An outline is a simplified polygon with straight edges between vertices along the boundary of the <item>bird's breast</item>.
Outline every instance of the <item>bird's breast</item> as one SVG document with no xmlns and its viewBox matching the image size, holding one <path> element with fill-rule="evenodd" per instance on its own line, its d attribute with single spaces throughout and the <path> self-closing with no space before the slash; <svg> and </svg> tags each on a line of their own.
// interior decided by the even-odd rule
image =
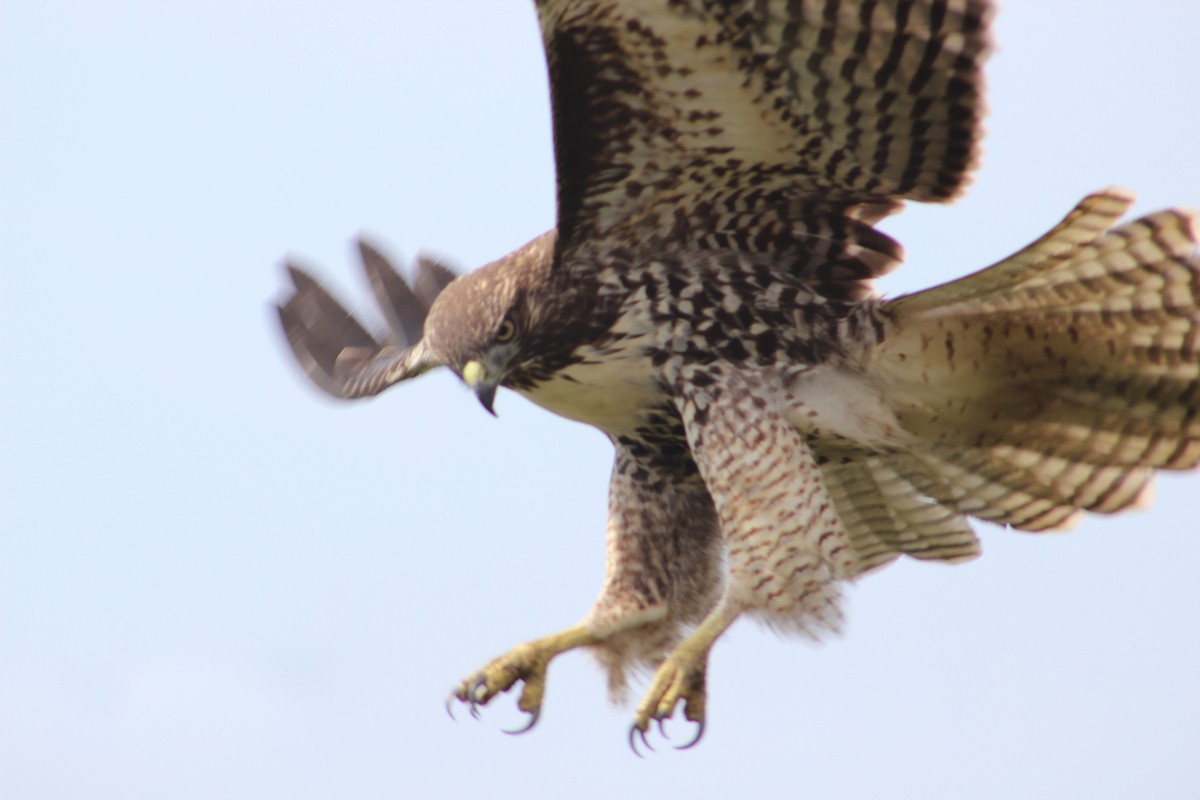
<svg viewBox="0 0 1200 800">
<path fill-rule="evenodd" d="M 594 426 L 614 437 L 632 435 L 644 424 L 647 417 L 662 405 L 666 398 L 655 367 L 639 346 L 631 344 L 625 347 L 600 349 L 585 347 L 579 355 L 580 359 L 530 388 L 518 389 L 519 393 L 540 406 L 558 415 Z"/>
</svg>

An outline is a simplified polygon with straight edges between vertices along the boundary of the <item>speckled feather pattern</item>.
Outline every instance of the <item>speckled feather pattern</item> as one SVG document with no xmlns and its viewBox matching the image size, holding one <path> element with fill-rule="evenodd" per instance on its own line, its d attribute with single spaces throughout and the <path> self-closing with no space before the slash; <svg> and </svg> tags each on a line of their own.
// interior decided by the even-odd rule
<svg viewBox="0 0 1200 800">
<path fill-rule="evenodd" d="M 559 228 L 456 281 L 423 267 L 411 287 L 374 251 L 364 250 L 364 265 L 390 332 L 372 335 L 305 272 L 293 268 L 294 293 L 280 310 L 295 357 L 319 386 L 340 397 L 359 398 L 441 364 L 470 382 L 488 407 L 497 384 L 608 434 L 617 452 L 610 485 L 606 571 L 599 598 L 578 627 L 518 648 L 460 685 L 455 697 L 474 706 L 524 681 L 519 707 L 537 717 L 548 659 L 574 646 L 593 650 L 618 694 L 631 667 L 657 669 L 633 727 L 641 733 L 683 701 L 687 718 L 702 722 L 707 651 L 734 618 L 748 613 L 783 631 L 817 635 L 840 626 L 840 584 L 902 556 L 955 563 L 979 554 L 969 517 L 1031 531 L 1065 528 L 1086 512 L 1113 513 L 1145 501 L 1154 471 L 1191 469 L 1200 461 L 1200 275 L 1195 214 L 1171 210 L 1120 223 L 1132 199 L 1116 189 L 1089 196 L 1047 235 L 996 265 L 943 286 L 886 302 L 873 296 L 871 281 L 900 262 L 900 247 L 871 226 L 906 201 L 945 201 L 959 193 L 976 161 L 991 5 L 978 0 L 537 0 L 551 81 L 558 172 Z"/>
<path fill-rule="evenodd" d="M 891 242 L 843 212 L 866 203 L 871 219 L 903 199 L 944 200 L 956 195 L 977 159 L 982 83 L 979 65 L 988 48 L 989 4 L 970 0 L 851 2 L 825 0 L 730 2 L 667 0 L 540 0 L 537 4 L 546 44 L 555 116 L 559 190 L 559 227 L 566 249 L 621 229 L 695 240 L 708 247 L 763 250 L 793 247 L 798 239 L 831 250 L 806 264 L 810 281 L 865 279 L 895 264 Z"/>
</svg>

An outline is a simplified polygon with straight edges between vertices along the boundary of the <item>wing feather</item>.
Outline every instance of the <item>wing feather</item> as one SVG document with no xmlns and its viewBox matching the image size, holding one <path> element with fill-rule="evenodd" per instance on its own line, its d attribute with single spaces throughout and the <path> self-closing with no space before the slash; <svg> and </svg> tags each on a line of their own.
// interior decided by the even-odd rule
<svg viewBox="0 0 1200 800">
<path fill-rule="evenodd" d="M 396 383 L 421 374 L 437 365 L 421 340 L 424 320 L 437 294 L 455 277 L 453 272 L 430 259 L 421 259 L 412 288 L 378 249 L 361 239 L 358 245 L 364 271 L 376 301 L 389 325 L 387 333 L 372 334 L 344 305 L 301 268 L 288 263 L 287 268 L 294 289 L 276 308 L 291 352 L 310 379 L 321 389 L 339 399 L 355 399 L 375 395 Z"/>
<path fill-rule="evenodd" d="M 841 228 L 840 236 L 852 242 L 857 229 L 845 225 L 846 216 L 872 222 L 904 200 L 945 201 L 960 191 L 977 158 L 982 86 L 980 65 L 988 50 L 991 3 L 977 0 L 537 0 L 551 79 L 558 173 L 560 247 L 565 251 L 597 236 L 653 235 L 727 247 L 788 249 L 795 241 Z"/>
</svg>

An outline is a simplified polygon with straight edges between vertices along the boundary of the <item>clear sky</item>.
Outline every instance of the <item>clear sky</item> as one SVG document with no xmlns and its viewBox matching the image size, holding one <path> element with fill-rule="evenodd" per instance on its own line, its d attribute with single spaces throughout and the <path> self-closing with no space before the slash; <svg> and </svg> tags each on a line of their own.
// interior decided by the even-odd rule
<svg viewBox="0 0 1200 800">
<path fill-rule="evenodd" d="M 0 5 L 0 797 L 5 799 L 443 797 L 787 796 L 819 798 L 1195 798 L 1200 796 L 1200 580 L 1199 475 L 1163 479 L 1154 509 L 1039 537 L 979 525 L 986 555 L 962 567 L 898 563 L 851 588 L 847 635 L 817 646 L 739 623 L 716 647 L 710 671 L 710 728 L 699 749 L 636 760 L 625 745 L 632 708 L 608 705 L 601 672 L 581 653 L 554 663 L 541 725 L 523 738 L 500 733 L 518 719 L 509 701 L 455 724 L 441 706 L 454 682 L 514 644 L 576 622 L 600 587 L 610 446 L 602 436 L 501 393 L 493 420 L 450 375 L 431 375 L 370 402 L 338 405 L 311 390 L 284 350 L 268 305 L 279 294 L 285 253 L 317 268 L 357 306 L 367 298 L 349 243 L 362 230 L 404 259 L 424 248 L 477 267 L 554 225 L 554 199 L 546 83 L 532 3 L 527 0 L 377 0 L 171 3 L 38 1 Z M 985 160 L 969 195 L 951 208 L 910 209 L 885 226 L 907 245 L 909 262 L 884 285 L 893 294 L 972 272 L 1039 236 L 1088 191 L 1118 183 L 1140 192 L 1139 211 L 1200 201 L 1200 5 L 1182 0 L 1009 0 L 997 23 Z"/>
</svg>

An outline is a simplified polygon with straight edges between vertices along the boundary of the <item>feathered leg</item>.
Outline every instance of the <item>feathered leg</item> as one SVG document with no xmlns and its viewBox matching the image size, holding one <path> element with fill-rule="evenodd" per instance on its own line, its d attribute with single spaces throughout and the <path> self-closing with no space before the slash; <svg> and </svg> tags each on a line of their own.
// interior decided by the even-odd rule
<svg viewBox="0 0 1200 800">
<path fill-rule="evenodd" d="M 718 521 L 708 492 L 690 464 L 676 465 L 671 473 L 662 472 L 655 450 L 635 443 L 619 443 L 610 488 L 606 575 L 601 593 L 584 622 L 599 638 L 590 649 L 608 672 L 610 694 L 616 699 L 622 698 L 630 668 L 656 668 L 679 639 L 685 626 L 697 624 L 714 605 L 724 582 Z"/>
<path fill-rule="evenodd" d="M 531 716 L 527 728 L 536 723 L 544 696 L 547 667 L 552 659 L 564 652 L 585 645 L 608 671 L 610 690 L 614 697 L 621 696 L 630 667 L 656 667 L 680 638 L 683 626 L 696 623 L 712 608 L 722 583 L 721 551 L 715 512 L 702 483 L 689 468 L 690 477 L 659 472 L 653 449 L 633 443 L 618 443 L 610 490 L 606 577 L 599 597 L 584 621 L 568 630 L 520 645 L 457 685 L 452 696 L 474 708 L 522 683 L 517 707 Z"/>
<path fill-rule="evenodd" d="M 703 726 L 705 713 L 705 676 L 708 653 L 715 641 L 742 612 L 758 615 L 774 627 L 816 635 L 822 629 L 836 629 L 841 621 L 836 580 L 852 575 L 856 561 L 847 533 L 821 480 L 813 454 L 794 427 L 784 417 L 779 404 L 781 390 L 763 375 L 739 371 L 724 364 L 682 367 L 677 384 L 682 416 L 692 454 L 716 507 L 727 552 L 729 578 L 722 598 L 692 635 L 675 648 L 657 672 L 635 718 L 633 733 L 644 735 L 652 721 L 669 718 L 680 701 L 686 718 Z"/>
</svg>

